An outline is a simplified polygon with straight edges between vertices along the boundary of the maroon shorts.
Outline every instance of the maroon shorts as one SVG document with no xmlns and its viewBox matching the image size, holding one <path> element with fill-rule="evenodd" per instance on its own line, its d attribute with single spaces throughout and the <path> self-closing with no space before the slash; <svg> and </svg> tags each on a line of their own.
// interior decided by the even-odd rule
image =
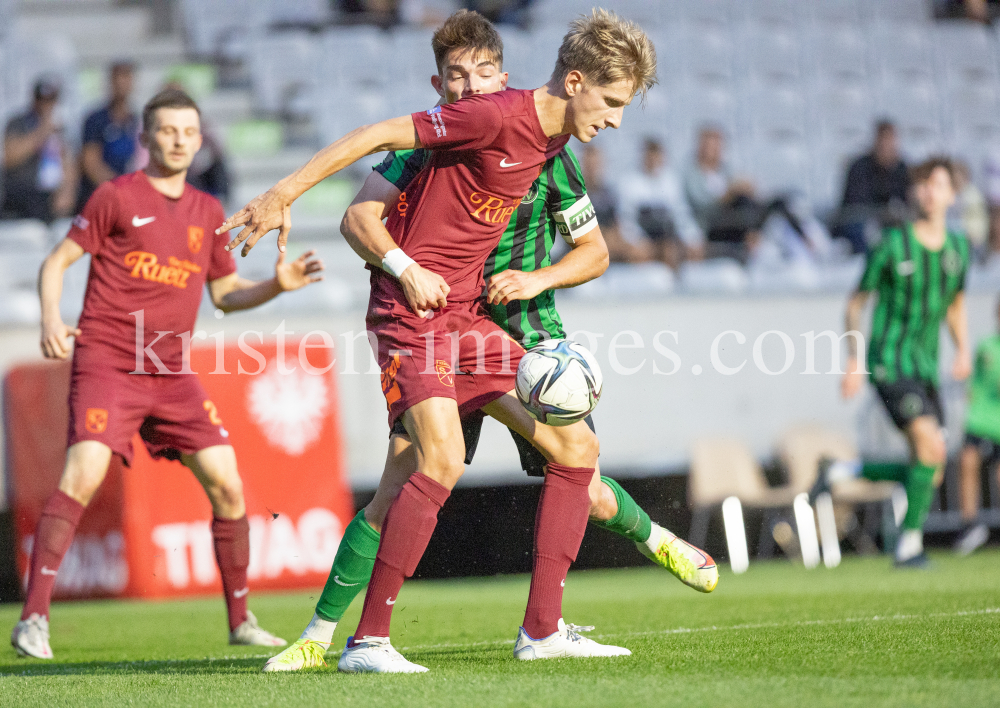
<svg viewBox="0 0 1000 708">
<path fill-rule="evenodd" d="M 489 318 L 480 301 L 451 303 L 428 318 L 419 318 L 405 304 L 390 298 L 381 298 L 373 293 L 366 318 L 367 330 L 377 338 L 377 346 L 372 342 L 381 372 L 381 386 L 387 402 L 390 429 L 400 415 L 415 404 L 432 397 L 444 397 L 456 400 L 461 415 L 466 416 L 515 389 L 515 374 L 525 350 Z"/>
<path fill-rule="evenodd" d="M 68 446 L 88 439 L 103 443 L 130 464 L 133 456 L 132 438 L 138 431 L 152 457 L 179 459 L 180 454 L 192 454 L 207 447 L 230 444 L 226 431 L 215 407 L 195 375 L 136 375 L 117 371 L 107 372 L 79 371 L 74 367 L 70 385 Z"/>
</svg>

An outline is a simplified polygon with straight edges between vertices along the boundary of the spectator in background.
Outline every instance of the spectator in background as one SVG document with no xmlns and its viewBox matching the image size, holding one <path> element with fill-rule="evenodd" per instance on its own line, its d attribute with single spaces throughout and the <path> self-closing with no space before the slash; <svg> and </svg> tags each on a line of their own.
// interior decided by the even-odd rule
<svg viewBox="0 0 1000 708">
<path fill-rule="evenodd" d="M 622 239 L 633 247 L 638 254 L 647 248 L 654 258 L 675 269 L 684 260 L 702 258 L 704 253 L 704 234 L 697 222 L 685 197 L 680 178 L 667 164 L 666 152 L 658 141 L 648 138 L 644 142 L 641 170 L 622 178 L 619 187 L 619 225 Z"/>
<path fill-rule="evenodd" d="M 990 227 L 990 217 L 985 197 L 980 189 L 973 183 L 968 165 L 960 161 L 954 161 L 953 166 L 955 176 L 956 202 L 949 214 L 949 228 L 964 234 L 969 241 L 977 257 L 981 258 L 986 250 Z"/>
<path fill-rule="evenodd" d="M 28 111 L 13 118 L 6 125 L 4 136 L 3 181 L 5 192 L 3 202 L 0 206 L 0 218 L 32 218 L 50 222 L 55 218 L 72 214 L 75 205 L 77 174 L 61 127 L 54 115 L 60 93 L 60 84 L 52 78 L 42 78 L 35 84 L 32 107 Z"/>
<path fill-rule="evenodd" d="M 612 262 L 627 262 L 631 263 L 649 261 L 651 253 L 648 248 L 637 247 L 622 238 L 618 225 L 619 206 L 617 193 L 607 182 L 605 175 L 603 154 L 598 146 L 591 143 L 584 146 L 582 154 L 581 166 L 589 197 L 594 208 L 596 217 L 609 250 L 609 257 Z"/>
<path fill-rule="evenodd" d="M 855 160 L 850 167 L 846 176 L 842 210 L 836 235 L 848 239 L 855 254 L 867 251 L 866 224 L 874 219 L 877 227 L 903 221 L 906 215 L 906 205 L 910 183 L 908 168 L 900 155 L 896 128 L 891 121 L 881 120 L 876 125 L 875 141 L 871 151 Z"/>
<path fill-rule="evenodd" d="M 133 170 L 138 145 L 139 119 L 130 102 L 134 81 L 134 64 L 122 61 L 113 64 L 109 73 L 110 101 L 107 106 L 90 114 L 84 123 L 81 154 L 82 182 L 77 205 L 81 209 L 98 185 Z"/>
<path fill-rule="evenodd" d="M 730 256 L 746 261 L 760 242 L 762 228 L 772 214 L 778 214 L 789 228 L 791 245 L 800 251 L 812 246 L 800 219 L 794 215 L 784 197 L 777 198 L 768 203 L 757 202 L 755 185 L 747 179 L 734 177 L 725 162 L 725 136 L 720 128 L 710 125 L 701 128 L 694 159 L 684 173 L 684 192 L 699 226 L 707 236 L 707 252 L 709 256 Z"/>
</svg>

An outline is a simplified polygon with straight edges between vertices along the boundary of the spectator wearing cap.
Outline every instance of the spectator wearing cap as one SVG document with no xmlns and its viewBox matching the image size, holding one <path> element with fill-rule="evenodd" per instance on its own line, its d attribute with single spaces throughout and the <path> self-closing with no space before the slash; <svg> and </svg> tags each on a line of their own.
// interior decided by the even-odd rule
<svg viewBox="0 0 1000 708">
<path fill-rule="evenodd" d="M 675 171 L 668 166 L 666 151 L 660 143 L 653 139 L 645 139 L 641 169 L 623 178 L 619 185 L 619 224 L 623 240 L 640 250 L 646 244 L 652 251 L 653 257 L 675 268 L 684 260 L 702 258 L 704 251 L 704 234 L 697 222 L 685 197 L 681 180 Z"/>
<path fill-rule="evenodd" d="M 83 176 L 78 207 L 82 207 L 98 185 L 133 170 L 138 145 L 139 120 L 130 103 L 134 80 L 134 65 L 128 62 L 117 62 L 111 66 L 109 77 L 110 101 L 106 106 L 89 115 L 84 124 L 82 140 L 81 163 Z"/>
<path fill-rule="evenodd" d="M 908 168 L 900 155 L 896 128 L 891 121 L 883 120 L 877 123 L 874 145 L 870 151 L 856 159 L 851 165 L 847 173 L 837 235 L 848 238 L 855 253 L 867 251 L 866 223 L 874 221 L 876 227 L 905 219 L 905 211 L 910 183 Z"/>
<path fill-rule="evenodd" d="M 15 219 L 31 218 L 51 222 L 54 218 L 70 215 L 74 207 L 77 183 L 75 167 L 60 124 L 56 120 L 55 111 L 60 95 L 60 85 L 54 78 L 43 78 L 35 84 L 31 109 L 14 117 L 7 123 L 4 134 L 3 178 L 4 196 L 0 210 L 0 218 Z"/>
</svg>

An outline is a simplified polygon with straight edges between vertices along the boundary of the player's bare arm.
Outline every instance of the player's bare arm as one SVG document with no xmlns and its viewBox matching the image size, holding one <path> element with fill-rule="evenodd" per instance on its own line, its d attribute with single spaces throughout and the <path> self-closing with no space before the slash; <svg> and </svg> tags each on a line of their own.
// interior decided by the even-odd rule
<svg viewBox="0 0 1000 708">
<path fill-rule="evenodd" d="M 852 337 L 847 337 L 848 354 L 847 369 L 841 384 L 841 391 L 843 398 L 848 399 L 853 398 L 861 389 L 864 382 L 865 370 L 864 362 L 859 360 L 856 339 Z M 860 331 L 862 312 L 868 300 L 870 293 L 863 291 L 856 291 L 848 301 L 845 319 L 845 332 Z"/>
<path fill-rule="evenodd" d="M 341 232 L 354 251 L 372 266 L 382 268 L 386 254 L 399 248 L 387 230 L 382 220 L 388 216 L 390 210 L 398 203 L 400 192 L 394 185 L 377 172 L 372 172 L 346 212 L 341 224 Z M 413 262 L 403 269 L 398 278 L 410 307 L 419 317 L 425 317 L 428 311 L 445 307 L 450 288 L 441 276 Z"/>
<path fill-rule="evenodd" d="M 487 299 L 490 304 L 506 304 L 511 301 L 531 299 L 548 289 L 571 288 L 599 277 L 605 272 L 609 264 L 608 249 L 599 226 L 576 239 L 567 253 L 556 263 L 535 271 L 506 270 L 492 277 L 487 285 Z"/>
<path fill-rule="evenodd" d="M 962 381 L 969 377 L 972 371 L 972 362 L 968 336 L 968 325 L 964 292 L 959 292 L 947 310 L 946 319 L 951 336 L 956 346 L 956 352 L 952 370 L 952 375 L 955 380 Z"/>
<path fill-rule="evenodd" d="M 67 338 L 80 336 L 81 330 L 67 326 L 62 320 L 59 307 L 63 285 L 63 277 L 67 268 L 84 255 L 84 249 L 74 241 L 67 238 L 60 242 L 46 258 L 41 266 L 38 283 L 38 290 L 41 303 L 41 339 L 40 344 L 44 357 L 51 359 L 66 359 L 72 351 Z"/>
<path fill-rule="evenodd" d="M 207 284 L 214 305 L 224 312 L 229 312 L 254 308 L 272 299 L 283 292 L 296 290 L 323 279 L 320 273 L 325 269 L 321 259 L 313 258 L 315 251 L 308 251 L 293 261 L 286 264 L 284 252 L 280 252 L 275 266 L 275 277 L 265 281 L 254 281 L 242 278 L 236 273 L 212 280 Z"/>
<path fill-rule="evenodd" d="M 223 223 L 216 233 L 227 232 L 239 226 L 245 227 L 227 244 L 227 250 L 234 250 L 240 243 L 245 243 L 240 255 L 245 257 L 260 238 L 274 229 L 279 230 L 278 241 L 279 251 L 284 251 L 290 226 L 290 205 L 303 193 L 321 181 L 368 155 L 389 150 L 415 149 L 421 147 L 411 116 L 407 115 L 359 128 L 321 150 L 307 163 L 263 194 L 257 197 Z"/>
</svg>

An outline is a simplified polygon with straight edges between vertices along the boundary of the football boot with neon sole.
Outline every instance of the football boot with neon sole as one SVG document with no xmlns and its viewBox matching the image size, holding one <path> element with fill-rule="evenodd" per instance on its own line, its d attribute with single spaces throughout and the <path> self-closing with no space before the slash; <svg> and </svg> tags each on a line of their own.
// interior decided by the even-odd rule
<svg viewBox="0 0 1000 708">
<path fill-rule="evenodd" d="M 267 661 L 262 669 L 263 672 L 290 672 L 304 669 L 328 666 L 324 657 L 329 644 L 307 639 L 299 639 L 280 653 L 272 657 Z"/>
<path fill-rule="evenodd" d="M 339 671 L 347 673 L 419 673 L 428 672 L 427 668 L 408 661 L 392 647 L 388 637 L 376 637 L 366 636 L 351 646 L 353 637 L 348 638 L 347 644 L 338 662 Z"/>
<path fill-rule="evenodd" d="M 678 537 L 674 536 L 658 525 L 653 523 L 651 537 L 645 542 L 636 542 L 637 549 L 651 560 L 670 572 L 685 584 L 703 593 L 711 593 L 717 586 L 719 575 L 716 563 L 707 553 Z"/>
<path fill-rule="evenodd" d="M 33 612 L 28 619 L 19 621 L 12 631 L 11 643 L 19 656 L 43 659 L 53 659 L 53 653 L 49 644 L 49 624 L 46 618 Z"/>
<path fill-rule="evenodd" d="M 514 649 L 514 658 L 521 660 L 529 660 L 559 658 L 576 658 L 630 656 L 632 652 L 626 648 L 609 645 L 604 645 L 583 636 L 579 633 L 593 630 L 594 626 L 579 626 L 565 623 L 561 617 L 558 622 L 558 631 L 542 639 L 532 639 L 521 626 Z"/>
<path fill-rule="evenodd" d="M 230 632 L 229 645 L 240 645 L 269 646 L 274 647 L 287 645 L 287 641 L 271 634 L 259 626 L 257 619 L 253 613 L 248 611 L 246 620 Z"/>
</svg>

